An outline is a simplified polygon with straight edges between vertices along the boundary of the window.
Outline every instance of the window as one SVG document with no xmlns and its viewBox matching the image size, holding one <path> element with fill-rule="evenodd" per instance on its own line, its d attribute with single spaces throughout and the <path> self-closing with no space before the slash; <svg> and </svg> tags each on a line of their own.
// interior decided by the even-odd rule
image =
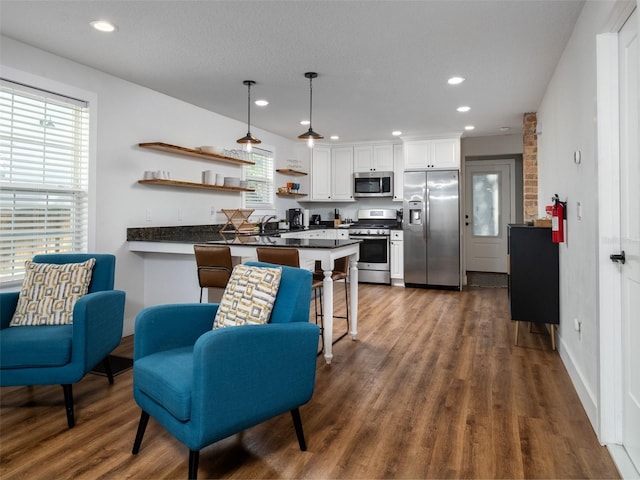
<svg viewBox="0 0 640 480">
<path fill-rule="evenodd" d="M 18 282 L 24 277 L 24 262 L 37 254 L 87 251 L 88 237 L 88 158 L 89 116 L 88 103 L 1 79 L 0 84 L 0 286 Z"/>
<path fill-rule="evenodd" d="M 274 209 L 274 174 L 273 167 L 274 161 L 272 152 L 254 147 L 251 153 L 251 159 L 256 165 L 245 166 L 245 178 L 248 182 L 248 188 L 256 190 L 254 192 L 248 192 L 244 194 L 244 198 L 245 208 L 262 209 Z"/>
</svg>

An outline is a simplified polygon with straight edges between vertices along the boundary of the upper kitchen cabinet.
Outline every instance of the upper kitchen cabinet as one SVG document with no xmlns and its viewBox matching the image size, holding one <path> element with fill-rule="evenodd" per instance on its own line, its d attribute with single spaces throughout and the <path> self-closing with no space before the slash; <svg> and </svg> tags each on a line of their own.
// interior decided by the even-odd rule
<svg viewBox="0 0 640 480">
<path fill-rule="evenodd" d="M 393 145 L 362 145 L 354 147 L 354 172 L 387 171 L 393 171 Z"/>
<path fill-rule="evenodd" d="M 394 180 L 393 201 L 403 201 L 404 175 L 404 165 L 403 144 L 395 144 L 393 147 L 393 164 Z"/>
<path fill-rule="evenodd" d="M 333 148 L 327 147 L 317 146 L 313 148 L 311 156 L 311 201 L 353 201 L 352 185 L 353 179 L 353 147 L 337 147 Z"/>
<path fill-rule="evenodd" d="M 404 166 L 405 170 L 427 169 L 460 169 L 460 138 L 445 138 L 443 139 L 419 140 L 404 141 Z"/>
</svg>

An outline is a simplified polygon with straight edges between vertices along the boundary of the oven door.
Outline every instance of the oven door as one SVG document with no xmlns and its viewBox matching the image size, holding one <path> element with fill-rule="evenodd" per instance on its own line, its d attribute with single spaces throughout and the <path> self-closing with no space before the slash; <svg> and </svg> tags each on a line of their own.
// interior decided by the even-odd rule
<svg viewBox="0 0 640 480">
<path fill-rule="evenodd" d="M 358 270 L 369 270 L 390 271 L 389 256 L 389 236 L 385 235 L 350 235 L 350 238 L 361 240 L 359 247 L 359 253 Z"/>
</svg>

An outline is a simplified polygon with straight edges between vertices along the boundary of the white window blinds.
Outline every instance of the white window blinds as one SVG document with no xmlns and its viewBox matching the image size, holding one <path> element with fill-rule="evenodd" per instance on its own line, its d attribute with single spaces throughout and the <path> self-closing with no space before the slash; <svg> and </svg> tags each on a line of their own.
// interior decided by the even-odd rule
<svg viewBox="0 0 640 480">
<path fill-rule="evenodd" d="M 89 114 L 88 103 L 1 79 L 0 84 L 0 285 L 20 281 L 24 275 L 24 262 L 37 254 L 86 251 L 88 239 L 88 162 Z"/>
<path fill-rule="evenodd" d="M 254 147 L 251 153 L 251 160 L 256 164 L 245 167 L 245 178 L 248 182 L 248 187 L 255 190 L 255 192 L 246 192 L 244 198 L 245 208 L 262 209 L 274 209 L 274 171 L 273 169 L 274 161 L 272 152 Z"/>
</svg>

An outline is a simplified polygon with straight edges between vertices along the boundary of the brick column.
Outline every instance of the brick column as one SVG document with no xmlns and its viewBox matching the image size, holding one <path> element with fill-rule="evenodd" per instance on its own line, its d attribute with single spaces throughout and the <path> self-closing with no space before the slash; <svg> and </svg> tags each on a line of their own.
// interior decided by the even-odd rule
<svg viewBox="0 0 640 480">
<path fill-rule="evenodd" d="M 537 153 L 537 135 L 536 131 L 537 123 L 537 116 L 535 112 L 524 113 L 523 120 L 523 214 L 524 222 L 530 221 L 538 217 L 538 176 Z"/>
</svg>

